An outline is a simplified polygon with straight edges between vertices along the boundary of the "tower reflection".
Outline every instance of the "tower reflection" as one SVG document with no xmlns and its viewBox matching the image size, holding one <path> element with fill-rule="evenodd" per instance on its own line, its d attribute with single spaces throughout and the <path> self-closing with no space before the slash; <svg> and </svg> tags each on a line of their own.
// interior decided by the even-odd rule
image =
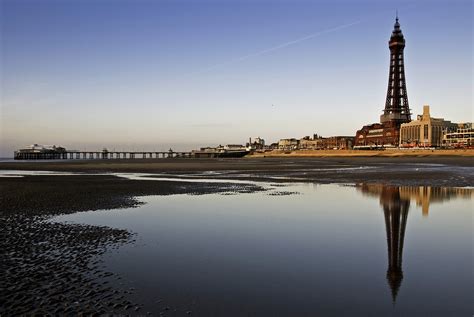
<svg viewBox="0 0 474 317">
<path fill-rule="evenodd" d="M 440 202 L 456 197 L 460 198 L 471 199 L 474 195 L 474 190 L 470 188 L 453 188 L 431 187 L 389 186 L 373 184 L 362 184 L 357 186 L 357 189 L 361 191 L 364 195 L 375 196 L 379 197 L 384 214 L 387 243 L 388 258 L 387 279 L 391 291 L 393 303 L 395 303 L 403 278 L 402 262 L 404 241 L 408 215 L 411 200 L 415 201 L 417 205 L 421 207 L 423 216 L 427 217 L 429 213 L 429 203 Z"/>
<path fill-rule="evenodd" d="M 380 202 L 383 207 L 385 221 L 387 240 L 388 259 L 387 280 L 391 290 L 393 303 L 395 301 L 403 279 L 402 261 L 405 232 L 410 204 L 410 200 L 401 198 L 399 188 L 395 187 L 383 187 L 380 197 Z"/>
</svg>

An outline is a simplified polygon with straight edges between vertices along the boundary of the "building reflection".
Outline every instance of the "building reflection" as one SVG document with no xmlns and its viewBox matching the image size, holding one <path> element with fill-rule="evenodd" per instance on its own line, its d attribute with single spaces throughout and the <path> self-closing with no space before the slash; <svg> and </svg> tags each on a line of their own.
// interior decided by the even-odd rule
<svg viewBox="0 0 474 317">
<path fill-rule="evenodd" d="M 422 215 L 426 217 L 429 215 L 429 210 L 430 204 L 436 203 L 440 203 L 454 198 L 462 198 L 469 199 L 473 198 L 474 194 L 474 190 L 470 188 L 435 187 L 421 186 L 416 187 L 410 186 L 399 186 L 400 195 L 402 198 L 411 200 L 416 202 L 416 206 L 421 206 L 422 211 Z"/>
<path fill-rule="evenodd" d="M 455 198 L 474 199 L 474 189 L 470 188 L 439 187 L 421 186 L 391 186 L 391 188 L 395 188 L 398 189 L 400 199 L 407 200 L 415 202 L 417 206 L 421 207 L 422 215 L 426 217 L 429 215 L 429 209 L 432 204 L 441 203 Z M 383 206 L 382 198 L 381 195 L 385 188 L 390 188 L 390 186 L 376 184 L 358 184 L 357 187 L 363 194 L 372 196 L 381 197 L 381 205 Z"/>
<path fill-rule="evenodd" d="M 416 187 L 404 186 L 389 186 L 373 184 L 360 184 L 356 188 L 366 195 L 379 197 L 384 214 L 386 234 L 387 238 L 388 265 L 386 278 L 391 291 L 393 303 L 395 303 L 403 278 L 402 262 L 404 241 L 408 215 L 411 201 L 415 201 L 417 206 L 421 207 L 423 216 L 428 217 L 430 203 L 440 202 L 454 198 L 460 198 L 471 199 L 474 195 L 474 190 L 469 188 Z"/>
</svg>

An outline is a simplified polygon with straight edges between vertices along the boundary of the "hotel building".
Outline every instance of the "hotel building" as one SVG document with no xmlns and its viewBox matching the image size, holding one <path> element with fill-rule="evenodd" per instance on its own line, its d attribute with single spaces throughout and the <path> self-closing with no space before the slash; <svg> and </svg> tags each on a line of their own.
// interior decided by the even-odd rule
<svg viewBox="0 0 474 317">
<path fill-rule="evenodd" d="M 453 131 L 457 128 L 457 124 L 452 123 L 441 118 L 434 118 L 430 116 L 430 107 L 427 105 L 423 105 L 423 114 L 417 116 L 417 119 L 410 122 L 401 124 L 400 133 L 400 147 L 440 147 L 443 143 L 443 131 Z"/>
<path fill-rule="evenodd" d="M 471 121 L 470 123 L 462 123 L 458 124 L 455 131 L 451 131 L 447 130 L 443 131 L 443 140 L 442 142 L 444 147 L 453 148 L 469 148 L 474 147 L 474 129 Z"/>
</svg>

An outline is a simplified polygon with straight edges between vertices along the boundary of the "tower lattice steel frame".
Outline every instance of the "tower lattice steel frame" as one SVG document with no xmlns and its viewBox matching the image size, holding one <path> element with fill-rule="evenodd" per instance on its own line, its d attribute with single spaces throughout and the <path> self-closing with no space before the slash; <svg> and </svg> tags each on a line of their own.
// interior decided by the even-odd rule
<svg viewBox="0 0 474 317">
<path fill-rule="evenodd" d="M 411 115 L 408 101 L 405 76 L 404 63 L 404 54 L 405 40 L 402 32 L 400 28 L 399 20 L 397 15 L 392 34 L 389 42 L 390 56 L 390 62 L 389 77 L 385 107 L 384 111 L 380 118 L 380 123 L 393 123 L 397 125 L 411 121 Z"/>
</svg>

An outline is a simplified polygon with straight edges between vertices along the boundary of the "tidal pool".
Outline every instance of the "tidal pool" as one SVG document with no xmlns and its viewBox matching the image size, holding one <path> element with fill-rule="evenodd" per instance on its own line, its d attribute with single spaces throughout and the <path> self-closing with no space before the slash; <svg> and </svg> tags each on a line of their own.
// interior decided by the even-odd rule
<svg viewBox="0 0 474 317">
<path fill-rule="evenodd" d="M 274 186 L 268 184 L 270 191 L 231 195 L 223 194 L 155 196 L 140 198 L 146 203 L 138 208 L 85 212 L 56 217 L 54 221 L 103 225 L 126 229 L 136 234 L 136 242 L 105 253 L 103 267 L 121 277 L 114 287 L 134 290 L 131 299 L 144 305 L 140 313 L 175 316 L 352 316 L 471 316 L 473 311 L 472 300 L 473 266 L 472 223 L 474 190 L 470 188 L 399 187 L 376 185 L 329 185 L 295 184 Z"/>
</svg>

